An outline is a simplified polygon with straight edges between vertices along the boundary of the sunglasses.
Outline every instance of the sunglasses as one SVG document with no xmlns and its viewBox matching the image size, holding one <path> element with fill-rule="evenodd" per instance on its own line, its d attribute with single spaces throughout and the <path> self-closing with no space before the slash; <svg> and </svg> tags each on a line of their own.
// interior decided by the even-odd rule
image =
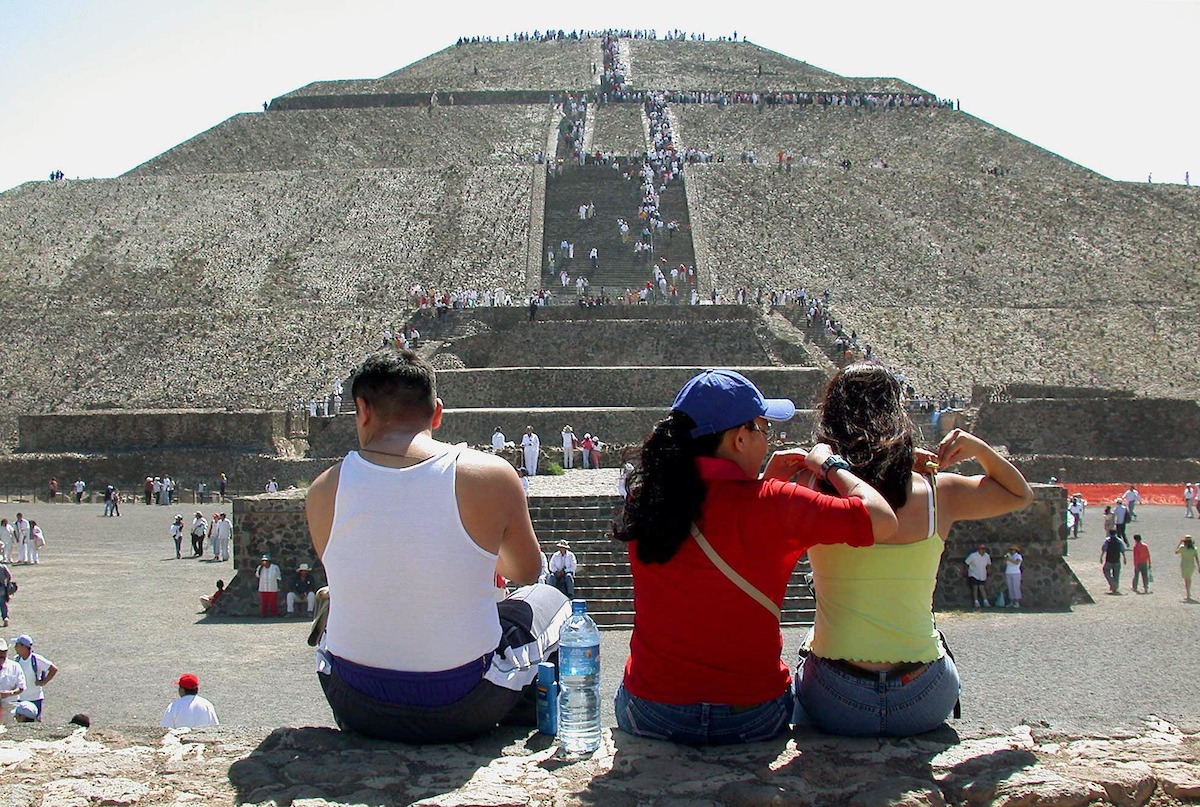
<svg viewBox="0 0 1200 807">
<path fill-rule="evenodd" d="M 763 433 L 765 437 L 770 437 L 772 433 L 772 427 L 769 421 L 764 426 L 760 426 L 755 420 L 745 424 L 745 428 L 749 430 Z"/>
</svg>

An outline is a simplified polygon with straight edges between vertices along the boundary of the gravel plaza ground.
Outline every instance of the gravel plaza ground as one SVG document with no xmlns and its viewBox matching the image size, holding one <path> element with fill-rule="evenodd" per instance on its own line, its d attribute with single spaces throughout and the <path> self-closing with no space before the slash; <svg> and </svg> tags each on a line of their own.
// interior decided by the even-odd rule
<svg viewBox="0 0 1200 807">
<path fill-rule="evenodd" d="M 331 716 L 316 681 L 306 619 L 204 618 L 197 598 L 213 591 L 216 578 L 232 579 L 232 564 L 176 558 L 167 531 L 174 513 L 192 514 L 190 505 L 167 507 L 126 504 L 121 518 L 104 518 L 102 505 L 0 503 L 0 517 L 14 518 L 19 511 L 41 524 L 48 539 L 40 565 L 10 567 L 21 589 L 11 602 L 11 622 L 4 635 L 32 634 L 36 650 L 57 664 L 61 673 L 47 688 L 47 722 L 64 723 L 76 712 L 88 712 L 96 726 L 126 727 L 157 724 L 167 703 L 176 695 L 173 681 L 184 671 L 196 672 L 225 725 L 248 728 L 331 724 Z M 1084 733 L 1134 728 L 1145 715 L 1159 715 L 1190 731 L 1200 730 L 1200 701 L 1193 686 L 1200 638 L 1200 605 L 1184 604 L 1178 563 L 1172 552 L 1179 538 L 1200 523 L 1183 517 L 1183 507 L 1143 506 L 1130 534 L 1140 531 L 1153 553 L 1156 579 L 1148 596 L 1130 593 L 1128 569 L 1122 579 L 1123 596 L 1106 596 L 1100 561 L 1100 509 L 1088 513 L 1084 538 L 1071 541 L 1069 561 L 1095 601 L 1068 612 L 1038 612 L 1035 602 L 1023 610 L 949 612 L 938 616 L 964 676 L 963 719 L 951 724 L 964 737 L 1025 723 Z M 603 684 L 607 702 L 603 723 L 614 726 L 611 702 L 628 649 L 628 631 L 603 633 Z M 785 630 L 785 659 L 793 660 L 804 631 Z M 568 480 L 537 479 L 535 489 L 563 486 Z"/>
</svg>

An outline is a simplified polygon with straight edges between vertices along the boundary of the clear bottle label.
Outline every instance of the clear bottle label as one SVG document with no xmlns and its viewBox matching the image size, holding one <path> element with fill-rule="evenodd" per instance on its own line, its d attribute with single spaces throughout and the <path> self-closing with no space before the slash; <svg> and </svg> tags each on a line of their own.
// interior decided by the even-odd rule
<svg viewBox="0 0 1200 807">
<path fill-rule="evenodd" d="M 598 645 L 587 645 L 589 646 L 560 647 L 559 654 L 560 674 L 572 676 L 587 675 L 594 675 L 599 673 L 599 659 L 600 649 Z"/>
</svg>

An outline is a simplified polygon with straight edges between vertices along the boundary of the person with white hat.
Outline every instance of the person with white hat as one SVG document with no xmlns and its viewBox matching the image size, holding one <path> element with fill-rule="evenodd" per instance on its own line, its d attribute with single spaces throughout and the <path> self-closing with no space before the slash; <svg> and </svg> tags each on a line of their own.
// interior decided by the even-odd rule
<svg viewBox="0 0 1200 807">
<path fill-rule="evenodd" d="M 577 568 L 577 560 L 567 541 L 561 540 L 556 545 L 558 551 L 553 554 L 549 561 L 549 583 L 559 589 L 569 598 L 574 598 L 574 585 Z"/>
<path fill-rule="evenodd" d="M 5 719 L 15 706 L 26 687 L 26 680 L 20 665 L 8 658 L 8 643 L 0 637 L 0 723 L 5 722 Z"/>
<path fill-rule="evenodd" d="M 562 466 L 565 470 L 574 468 L 574 452 L 578 442 L 571 425 L 564 425 L 561 433 L 562 441 L 563 459 Z"/>
<path fill-rule="evenodd" d="M 184 673 L 176 682 L 180 696 L 168 706 L 160 724 L 166 728 L 200 727 L 220 725 L 213 703 L 198 695 L 199 685 L 198 677 L 192 673 Z"/>
<path fill-rule="evenodd" d="M 258 566 L 255 571 L 255 575 L 258 580 L 258 588 L 260 600 L 260 617 L 278 616 L 278 596 L 282 574 L 279 566 L 271 561 L 270 556 L 264 554 L 261 558 Z"/>
<path fill-rule="evenodd" d="M 18 701 L 13 710 L 14 717 L 16 723 L 35 722 L 39 722 L 39 718 L 37 709 L 33 703 L 28 701 Z"/>
<path fill-rule="evenodd" d="M 36 710 L 36 719 L 41 722 L 44 710 L 44 700 L 43 687 L 55 678 L 58 672 L 57 666 L 46 657 L 32 651 L 33 640 L 28 634 L 22 634 L 11 640 L 12 650 L 18 657 L 14 660 L 21 668 L 26 680 L 26 689 L 20 696 L 20 701 L 32 703 Z"/>
<path fill-rule="evenodd" d="M 295 614 L 297 598 L 304 597 L 307 605 L 307 612 L 310 616 L 314 613 L 316 603 L 315 582 L 310 573 L 310 567 L 308 563 L 301 563 L 297 568 L 296 573 L 291 582 L 291 587 L 286 596 L 287 612 L 289 616 Z"/>
</svg>

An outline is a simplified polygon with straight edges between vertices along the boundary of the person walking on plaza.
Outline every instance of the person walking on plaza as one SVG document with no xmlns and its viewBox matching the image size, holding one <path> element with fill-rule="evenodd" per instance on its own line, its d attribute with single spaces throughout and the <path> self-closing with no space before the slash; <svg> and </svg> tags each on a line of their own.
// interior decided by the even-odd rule
<svg viewBox="0 0 1200 807">
<path fill-rule="evenodd" d="M 12 582 L 12 577 L 3 557 L 0 557 L 0 617 L 3 627 L 9 626 L 9 610 L 8 605 L 11 594 L 10 591 L 10 585 Z"/>
<path fill-rule="evenodd" d="M 278 595 L 282 576 L 280 567 L 272 562 L 269 555 L 263 555 L 258 566 L 255 571 L 255 575 L 258 580 L 258 588 L 260 600 L 260 617 L 278 616 Z"/>
<path fill-rule="evenodd" d="M 1186 483 L 1183 493 L 1183 497 L 1185 506 L 1185 518 L 1194 518 L 1194 508 L 1197 496 L 1197 492 L 1195 488 L 1191 483 Z"/>
<path fill-rule="evenodd" d="M 37 712 L 36 720 L 40 722 L 44 717 L 44 696 L 43 687 L 54 679 L 58 672 L 57 666 L 46 657 L 32 651 L 33 640 L 28 634 L 23 634 L 13 639 L 11 643 L 12 650 L 16 655 L 16 661 L 21 668 L 26 680 L 26 689 L 20 696 L 21 701 L 31 702 L 36 708 Z"/>
<path fill-rule="evenodd" d="M 175 682 L 180 696 L 167 707 L 160 725 L 165 728 L 202 727 L 220 725 L 213 703 L 198 695 L 200 684 L 197 676 L 191 673 L 185 673 Z"/>
<path fill-rule="evenodd" d="M 1132 589 L 1136 594 L 1139 575 L 1143 583 L 1143 593 L 1148 593 L 1148 587 L 1151 569 L 1151 556 L 1148 547 L 1144 542 L 1140 534 L 1133 535 L 1134 545 L 1132 550 L 1134 567 L 1132 579 Z"/>
<path fill-rule="evenodd" d="M 232 525 L 225 512 L 220 512 L 214 520 L 211 526 L 211 541 L 214 554 L 213 561 L 228 561 L 230 557 L 230 552 Z"/>
<path fill-rule="evenodd" d="M 1113 513 L 1115 532 L 1126 546 L 1128 545 L 1128 539 L 1126 533 L 1127 525 L 1131 519 L 1131 515 L 1128 506 L 1123 498 L 1119 498 L 1115 500 Z"/>
<path fill-rule="evenodd" d="M 208 532 L 208 522 L 203 516 L 202 512 L 196 510 L 190 530 L 191 543 L 194 557 L 203 557 L 204 551 L 204 545 Z"/>
<path fill-rule="evenodd" d="M 38 526 L 36 521 L 29 521 L 30 532 L 30 536 L 27 542 L 29 549 L 30 564 L 40 564 L 40 550 L 45 547 L 46 541 L 43 530 Z"/>
<path fill-rule="evenodd" d="M 10 564 L 14 563 L 17 556 L 18 549 L 16 541 L 15 528 L 9 524 L 8 519 L 0 519 L 0 562 L 5 562 Z"/>
<path fill-rule="evenodd" d="M 26 564 L 32 562 L 32 556 L 30 540 L 31 538 L 31 530 L 29 521 L 24 518 L 23 513 L 18 512 L 13 526 L 19 555 L 19 563 Z"/>
<path fill-rule="evenodd" d="M 1127 549 L 1127 545 L 1119 533 L 1114 532 L 1107 537 L 1102 546 L 1101 558 L 1103 571 L 1110 588 L 1109 595 L 1120 595 L 1119 584 L 1123 556 Z"/>
<path fill-rule="evenodd" d="M 81 479 L 77 479 L 73 486 L 74 496 L 76 504 L 80 504 L 86 487 L 85 482 Z"/>
<path fill-rule="evenodd" d="M 184 518 L 182 514 L 177 514 L 174 518 L 173 522 L 170 528 L 170 534 L 174 543 L 177 559 L 181 559 L 182 542 L 185 530 L 184 523 Z"/>
<path fill-rule="evenodd" d="M 1174 553 L 1180 556 L 1181 568 L 1185 589 L 1185 602 L 1194 602 L 1191 593 L 1192 579 L 1194 574 L 1200 567 L 1200 560 L 1192 536 L 1188 535 L 1182 538 Z"/>
</svg>

